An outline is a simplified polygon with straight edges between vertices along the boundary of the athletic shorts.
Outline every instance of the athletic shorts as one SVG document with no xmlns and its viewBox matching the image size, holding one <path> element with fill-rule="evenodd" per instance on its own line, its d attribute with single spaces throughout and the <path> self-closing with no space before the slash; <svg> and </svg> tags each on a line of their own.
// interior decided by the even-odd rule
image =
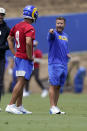
<svg viewBox="0 0 87 131">
<path fill-rule="evenodd" d="M 16 76 L 19 77 L 17 76 L 22 76 L 27 80 L 29 80 L 32 73 L 33 67 L 33 62 L 29 60 L 23 59 L 16 57 L 15 60 L 15 64 Z"/>
<path fill-rule="evenodd" d="M 68 73 L 67 68 L 68 67 L 61 66 L 63 65 L 55 64 L 50 64 L 49 66 L 48 64 L 48 69 L 49 81 L 50 85 L 54 86 L 58 86 L 63 87 L 67 76 L 67 71 Z"/>
</svg>

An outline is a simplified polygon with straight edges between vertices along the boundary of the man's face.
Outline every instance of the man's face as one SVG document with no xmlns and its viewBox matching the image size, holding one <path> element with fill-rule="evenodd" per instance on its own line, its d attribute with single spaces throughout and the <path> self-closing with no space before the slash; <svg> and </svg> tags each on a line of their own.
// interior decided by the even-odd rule
<svg viewBox="0 0 87 131">
<path fill-rule="evenodd" d="M 3 20 L 5 15 L 2 13 L 0 13 L 0 22 Z"/>
<path fill-rule="evenodd" d="M 64 30 L 65 24 L 64 20 L 56 20 L 56 29 L 58 32 L 62 32 Z"/>
</svg>

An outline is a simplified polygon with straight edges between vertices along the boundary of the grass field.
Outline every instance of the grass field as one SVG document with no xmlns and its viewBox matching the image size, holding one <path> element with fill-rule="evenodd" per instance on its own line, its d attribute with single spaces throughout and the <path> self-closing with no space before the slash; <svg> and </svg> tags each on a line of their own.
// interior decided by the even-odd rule
<svg viewBox="0 0 87 131">
<path fill-rule="evenodd" d="M 26 109 L 28 109 L 34 113 L 31 115 L 15 115 L 7 113 L 4 110 L 10 99 L 11 95 L 9 94 L 6 95 L 2 97 L 1 108 L 2 106 L 2 112 L 0 112 L 0 131 L 87 131 L 87 94 L 72 94 L 64 93 L 60 95 L 59 104 L 59 108 L 67 113 L 65 114 L 67 115 L 50 115 L 49 112 L 50 105 L 49 104 L 49 99 L 48 97 L 44 99 L 40 97 L 40 94 L 30 94 L 32 95 L 28 97 L 23 99 L 23 104 Z"/>
</svg>

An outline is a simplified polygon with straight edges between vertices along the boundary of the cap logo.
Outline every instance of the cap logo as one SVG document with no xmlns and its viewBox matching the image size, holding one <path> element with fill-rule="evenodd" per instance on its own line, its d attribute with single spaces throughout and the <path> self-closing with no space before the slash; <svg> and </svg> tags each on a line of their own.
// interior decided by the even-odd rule
<svg viewBox="0 0 87 131">
<path fill-rule="evenodd" d="M 32 18 L 34 18 L 34 15 L 37 10 L 37 8 L 34 8 L 32 14 Z"/>
</svg>

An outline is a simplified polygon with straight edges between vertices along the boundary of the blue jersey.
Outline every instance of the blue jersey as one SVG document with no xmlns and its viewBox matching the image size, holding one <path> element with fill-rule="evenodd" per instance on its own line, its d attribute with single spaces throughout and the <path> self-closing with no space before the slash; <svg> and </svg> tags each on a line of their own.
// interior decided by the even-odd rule
<svg viewBox="0 0 87 131">
<path fill-rule="evenodd" d="M 60 33 L 55 30 L 53 34 L 48 33 L 48 39 L 49 47 L 48 60 L 48 64 L 60 64 L 66 66 L 68 62 L 68 58 L 69 59 L 67 55 L 69 53 L 68 44 L 68 39 L 67 34 L 63 32 L 61 33 Z"/>
</svg>

